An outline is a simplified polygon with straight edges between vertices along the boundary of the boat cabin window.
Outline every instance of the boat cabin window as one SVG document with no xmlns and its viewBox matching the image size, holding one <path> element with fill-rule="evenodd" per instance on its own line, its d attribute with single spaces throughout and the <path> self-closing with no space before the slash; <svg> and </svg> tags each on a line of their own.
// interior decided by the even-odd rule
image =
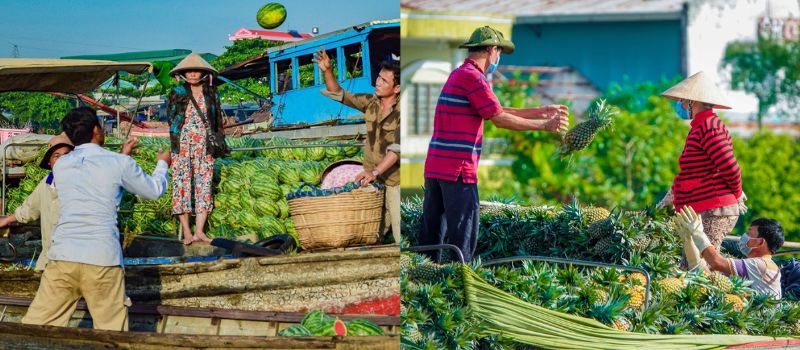
<svg viewBox="0 0 800 350">
<path fill-rule="evenodd" d="M 315 85 L 315 75 L 314 64 L 312 60 L 313 57 L 310 53 L 309 55 L 303 56 L 298 57 L 299 88 L 303 88 L 310 87 Z M 322 82 L 324 83 L 324 77 Z"/>
<path fill-rule="evenodd" d="M 291 60 L 287 59 L 285 60 L 275 62 L 275 67 L 274 71 L 277 72 L 277 79 L 276 83 L 277 93 L 280 93 L 294 89 L 293 84 Z"/>
<path fill-rule="evenodd" d="M 331 66 L 331 70 L 335 78 L 338 80 L 339 72 L 338 74 L 337 56 L 337 52 L 336 48 L 332 48 L 334 49 L 328 49 L 327 48 L 326 53 L 330 60 Z M 320 84 L 325 84 L 324 77 L 320 75 Z"/>
<path fill-rule="evenodd" d="M 363 44 L 359 43 L 348 45 L 343 47 L 346 61 L 346 78 L 349 79 L 355 78 L 363 76 L 363 60 L 362 45 Z"/>
</svg>

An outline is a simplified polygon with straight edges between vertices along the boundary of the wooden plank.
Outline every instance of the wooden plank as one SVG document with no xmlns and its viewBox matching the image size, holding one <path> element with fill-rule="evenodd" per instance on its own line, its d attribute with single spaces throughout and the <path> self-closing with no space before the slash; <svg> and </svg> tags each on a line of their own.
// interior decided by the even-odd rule
<svg viewBox="0 0 800 350">
<path fill-rule="evenodd" d="M 305 315 L 304 313 L 288 312 L 275 312 L 236 310 L 196 307 L 184 307 L 148 304 L 133 304 L 129 309 L 129 314 L 138 314 L 160 316 L 179 316 L 226 319 L 248 321 L 263 321 L 293 323 L 299 323 Z M 401 323 L 400 316 L 354 314 L 334 314 L 345 322 L 354 319 L 365 319 L 376 323 L 381 326 L 399 326 Z M 0 296 L 0 305 L 28 307 L 33 300 L 29 298 Z M 82 299 L 78 304 L 77 310 L 88 310 L 87 306 Z"/>
<path fill-rule="evenodd" d="M 277 336 L 277 331 L 278 323 L 273 322 L 238 320 L 232 320 L 223 319 L 220 322 L 218 335 L 225 335 L 248 336 Z"/>
<path fill-rule="evenodd" d="M 157 334 L 148 333 L 105 331 L 100 330 L 29 325 L 0 322 L 0 335 L 4 347 L 16 349 L 50 349 L 54 350 L 69 349 L 82 349 L 89 350 L 114 348 L 148 350 L 163 349 L 192 349 L 196 348 L 211 349 L 346 349 L 391 350 L 400 349 L 399 336 L 349 337 L 269 337 L 205 335 Z"/>
<path fill-rule="evenodd" d="M 354 124 L 330 126 L 324 126 L 290 130 L 263 132 L 246 135 L 255 138 L 269 139 L 278 136 L 293 140 L 314 139 L 326 138 L 329 139 L 348 139 L 362 135 L 366 135 L 366 124 L 362 123 L 358 124 Z"/>
<path fill-rule="evenodd" d="M 221 260 L 206 262 L 192 262 L 150 266 L 141 266 L 137 265 L 131 266 L 126 266 L 125 272 L 129 274 L 136 274 L 158 276 L 193 274 L 209 272 L 215 272 L 238 268 L 242 265 L 240 259 L 221 259 Z"/>
<path fill-rule="evenodd" d="M 210 318 L 202 318 L 170 315 L 163 318 L 162 323 L 162 333 L 179 334 L 206 335 L 216 335 L 219 333 L 218 324 L 214 325 L 214 319 Z"/>
</svg>

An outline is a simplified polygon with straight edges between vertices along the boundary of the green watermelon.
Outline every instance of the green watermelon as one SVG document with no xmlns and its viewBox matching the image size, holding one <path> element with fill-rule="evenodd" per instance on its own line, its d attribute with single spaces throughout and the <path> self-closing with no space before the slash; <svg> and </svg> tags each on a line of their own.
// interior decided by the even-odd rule
<svg viewBox="0 0 800 350">
<path fill-rule="evenodd" d="M 289 212 L 289 208 L 287 200 L 284 197 L 283 199 L 277 202 L 280 212 L 280 218 L 284 220 L 288 218 L 290 214 Z"/>
<path fill-rule="evenodd" d="M 265 216 L 260 218 L 259 219 L 259 237 L 263 239 L 264 238 L 279 234 L 285 233 L 285 229 L 283 224 L 276 218 L 271 216 Z"/>
<path fill-rule="evenodd" d="M 307 159 L 313 160 L 316 161 L 320 161 L 324 159 L 326 155 L 325 148 L 321 147 L 311 147 L 313 148 L 308 148 L 306 151 L 306 155 Z"/>
<path fill-rule="evenodd" d="M 269 29 L 273 29 L 278 27 L 286 20 L 287 12 L 285 8 L 282 4 L 272 2 L 265 5 L 258 10 L 256 17 L 257 22 L 262 28 Z"/>
<path fill-rule="evenodd" d="M 354 156 L 360 152 L 361 150 L 361 148 L 357 146 L 349 146 L 344 149 L 344 152 L 346 156 L 346 157 L 350 157 Z"/>
<path fill-rule="evenodd" d="M 257 215 L 262 216 L 270 216 L 275 217 L 279 216 L 280 212 L 280 208 L 274 203 L 268 200 L 257 200 L 254 205 L 254 210 Z"/>
<path fill-rule="evenodd" d="M 300 324 L 296 324 L 282 330 L 276 335 L 281 336 L 312 336 L 314 335 L 309 329 L 304 326 Z"/>
<path fill-rule="evenodd" d="M 361 319 L 357 319 L 347 322 L 346 321 L 346 326 L 347 334 L 353 336 L 371 336 L 384 335 L 384 330 L 374 323 L 370 321 Z"/>
<path fill-rule="evenodd" d="M 336 319 L 330 316 L 326 315 L 323 311 L 319 310 L 315 310 L 308 313 L 301 322 L 301 324 L 308 329 L 315 335 L 321 335 L 326 330 L 331 328 Z"/>
</svg>

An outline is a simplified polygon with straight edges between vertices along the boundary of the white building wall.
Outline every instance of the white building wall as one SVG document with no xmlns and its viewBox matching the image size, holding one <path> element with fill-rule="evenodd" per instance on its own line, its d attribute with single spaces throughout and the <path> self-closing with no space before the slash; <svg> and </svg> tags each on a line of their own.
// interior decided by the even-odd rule
<svg viewBox="0 0 800 350">
<path fill-rule="evenodd" d="M 689 1 L 690 6 L 688 16 L 687 37 L 688 75 L 701 71 L 711 76 L 725 93 L 732 105 L 732 110 L 723 112 L 732 120 L 746 120 L 757 115 L 757 98 L 742 91 L 731 91 L 730 86 L 730 74 L 720 69 L 720 63 L 723 58 L 726 45 L 733 41 L 742 40 L 755 41 L 757 37 L 758 21 L 760 17 L 786 18 L 800 18 L 800 2 L 796 0 L 717 0 L 703 1 Z"/>
</svg>

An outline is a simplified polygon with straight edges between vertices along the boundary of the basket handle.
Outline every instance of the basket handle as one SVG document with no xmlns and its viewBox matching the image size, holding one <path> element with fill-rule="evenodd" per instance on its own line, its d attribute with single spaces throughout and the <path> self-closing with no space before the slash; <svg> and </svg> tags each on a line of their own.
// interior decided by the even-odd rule
<svg viewBox="0 0 800 350">
<path fill-rule="evenodd" d="M 295 192 L 299 192 L 304 189 L 302 188 L 309 187 L 312 191 L 319 188 L 307 182 L 304 182 L 300 184 Z"/>
</svg>

